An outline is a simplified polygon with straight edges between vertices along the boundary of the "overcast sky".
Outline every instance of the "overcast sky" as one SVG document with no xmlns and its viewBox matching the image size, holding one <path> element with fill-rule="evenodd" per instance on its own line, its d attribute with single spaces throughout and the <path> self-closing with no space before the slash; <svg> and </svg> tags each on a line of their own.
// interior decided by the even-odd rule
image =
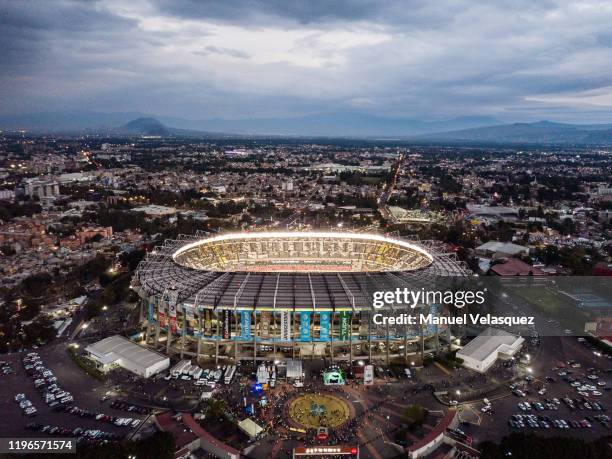
<svg viewBox="0 0 612 459">
<path fill-rule="evenodd" d="M 506 120 L 612 121 L 612 1 L 509 0 L 505 1 L 393 0 L 254 0 L 250 1 L 162 0 L 97 1 L 43 0 L 38 1 L 0 0 L 0 113 L 81 110 L 115 112 L 133 111 L 194 119 L 225 118 L 293 117 L 307 114 L 352 112 L 430 120 L 469 115 L 484 115 Z"/>
</svg>

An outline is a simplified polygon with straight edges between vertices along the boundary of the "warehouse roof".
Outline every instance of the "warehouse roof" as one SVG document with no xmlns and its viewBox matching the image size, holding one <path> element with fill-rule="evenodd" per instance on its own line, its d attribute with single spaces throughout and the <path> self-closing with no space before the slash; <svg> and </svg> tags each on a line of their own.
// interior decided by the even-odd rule
<svg viewBox="0 0 612 459">
<path fill-rule="evenodd" d="M 85 350 L 96 357 L 102 363 L 106 364 L 121 359 L 139 364 L 146 367 L 150 366 L 168 359 L 168 357 L 145 348 L 119 335 L 113 335 L 86 347 Z"/>
<path fill-rule="evenodd" d="M 511 255 L 517 255 L 524 252 L 529 251 L 528 247 L 523 246 L 516 244 L 508 242 L 493 241 L 489 241 L 476 248 L 477 251 L 486 252 L 497 253 L 501 253 Z"/>
<path fill-rule="evenodd" d="M 503 351 L 521 343 L 523 338 L 500 329 L 488 328 L 486 330 L 457 352 L 457 357 L 470 357 L 475 360 L 482 361 L 494 352 Z"/>
</svg>

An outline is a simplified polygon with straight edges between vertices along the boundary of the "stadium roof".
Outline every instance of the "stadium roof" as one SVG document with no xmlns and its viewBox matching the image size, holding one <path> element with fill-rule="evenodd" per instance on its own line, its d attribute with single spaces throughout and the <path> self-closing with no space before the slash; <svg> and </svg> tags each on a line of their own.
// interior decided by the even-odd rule
<svg viewBox="0 0 612 459">
<path fill-rule="evenodd" d="M 143 367 L 148 367 L 168 359 L 169 358 L 141 346 L 119 335 L 113 335 L 86 347 L 85 350 L 97 358 L 101 363 L 106 364 L 111 363 L 119 359 L 128 360 L 126 361 L 134 362 Z"/>
<path fill-rule="evenodd" d="M 444 277 L 469 276 L 470 272 L 453 254 L 445 253 L 441 245 L 430 241 L 400 241 L 407 246 L 416 248 L 419 253 L 426 253 L 432 261 L 422 268 L 405 271 L 375 271 L 371 272 L 343 271 L 302 272 L 230 271 L 225 272 L 196 269 L 177 263 L 174 257 L 188 247 L 193 247 L 207 236 L 203 232 L 192 236 L 180 236 L 178 240 L 168 240 L 147 255 L 137 269 L 132 285 L 141 297 L 200 306 L 225 309 L 315 309 L 334 310 L 338 308 L 367 309 L 371 307 L 371 293 L 376 290 L 393 290 L 399 287 L 409 286 L 413 288 L 430 287 L 434 281 Z M 360 239 L 381 236 L 358 233 Z M 256 241 L 258 233 L 247 233 Z"/>
</svg>

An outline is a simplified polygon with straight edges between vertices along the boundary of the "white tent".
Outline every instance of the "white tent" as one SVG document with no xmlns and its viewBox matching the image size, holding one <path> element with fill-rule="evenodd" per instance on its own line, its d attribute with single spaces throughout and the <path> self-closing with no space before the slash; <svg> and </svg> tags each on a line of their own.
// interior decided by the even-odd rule
<svg viewBox="0 0 612 459">
<path fill-rule="evenodd" d="M 132 372 L 142 377 L 147 378 L 157 373 L 166 369 L 170 366 L 170 359 L 166 356 L 141 346 L 119 335 L 113 335 L 95 343 L 88 345 L 85 350 L 101 371 L 107 371 L 115 366 L 119 366 Z"/>
<path fill-rule="evenodd" d="M 238 427 L 246 434 L 252 439 L 257 437 L 264 429 L 252 420 L 249 417 L 238 423 Z"/>
</svg>

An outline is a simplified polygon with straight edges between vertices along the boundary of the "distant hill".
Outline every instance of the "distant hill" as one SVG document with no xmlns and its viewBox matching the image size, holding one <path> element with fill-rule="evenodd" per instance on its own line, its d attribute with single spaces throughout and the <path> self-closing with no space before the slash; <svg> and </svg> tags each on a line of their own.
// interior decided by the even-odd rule
<svg viewBox="0 0 612 459">
<path fill-rule="evenodd" d="M 131 134 L 151 136 L 161 136 L 165 137 L 171 134 L 171 130 L 166 127 L 166 126 L 156 119 L 148 117 L 141 117 L 127 123 L 118 130 L 125 131 Z"/>
<path fill-rule="evenodd" d="M 148 132 L 164 132 L 162 128 L 137 119 L 152 119 L 163 125 L 171 135 L 202 135 L 202 133 L 223 133 L 227 135 L 250 136 L 250 135 L 347 137 L 358 138 L 403 138 L 413 135 L 462 129 L 491 125 L 499 123 L 494 118 L 469 116 L 437 121 L 425 121 L 409 118 L 380 116 L 358 113 L 335 113 L 317 114 L 288 118 L 212 119 L 197 120 L 153 115 L 136 112 L 120 113 L 77 112 L 50 112 L 44 113 L 9 115 L 0 115 L 0 129 L 9 130 L 25 130 L 47 133 L 79 133 L 83 132 L 116 133 L 120 131 L 132 135 L 137 134 L 144 135 Z M 129 123 L 134 121 L 138 121 L 135 126 Z"/>
<path fill-rule="evenodd" d="M 597 124 L 581 125 L 557 123 L 546 121 L 530 123 L 518 123 L 459 130 L 414 136 L 415 140 L 454 142 L 462 142 L 532 144 L 564 144 L 587 145 L 612 145 L 612 124 Z"/>
<path fill-rule="evenodd" d="M 223 119 L 192 120 L 181 118 L 148 115 L 137 112 L 121 113 L 74 112 L 56 113 L 50 112 L 25 115 L 0 115 L 0 129 L 9 130 L 23 129 L 43 133 L 88 133 L 92 134 L 137 136 L 216 137 L 270 136 L 289 137 L 328 137 L 362 139 L 380 139 L 425 142 L 501 144 L 601 145 L 606 146 L 612 145 L 612 124 L 567 124 L 545 121 L 526 123 L 500 124 L 495 118 L 469 116 L 437 121 L 424 121 L 410 118 L 388 117 L 356 113 L 333 113 L 310 115 L 292 118 L 260 118 L 231 120 Z"/>
<path fill-rule="evenodd" d="M 81 132 L 87 130 L 102 130 L 115 128 L 137 118 L 146 116 L 139 112 L 107 113 L 79 111 L 73 112 L 47 112 L 27 114 L 0 115 L 0 129 L 9 130 L 25 130 L 41 132 L 52 132 L 56 133 L 67 132 Z"/>
<path fill-rule="evenodd" d="M 189 120 L 159 117 L 161 121 L 168 125 L 190 129 L 220 132 L 242 135 L 306 136 L 369 138 L 403 138 L 414 135 L 478 127 L 496 124 L 499 122 L 492 117 L 463 117 L 437 121 L 424 121 L 412 118 L 379 116 L 360 113 L 324 113 L 297 117 L 283 118 L 261 118 L 229 120 L 225 119 Z"/>
</svg>

